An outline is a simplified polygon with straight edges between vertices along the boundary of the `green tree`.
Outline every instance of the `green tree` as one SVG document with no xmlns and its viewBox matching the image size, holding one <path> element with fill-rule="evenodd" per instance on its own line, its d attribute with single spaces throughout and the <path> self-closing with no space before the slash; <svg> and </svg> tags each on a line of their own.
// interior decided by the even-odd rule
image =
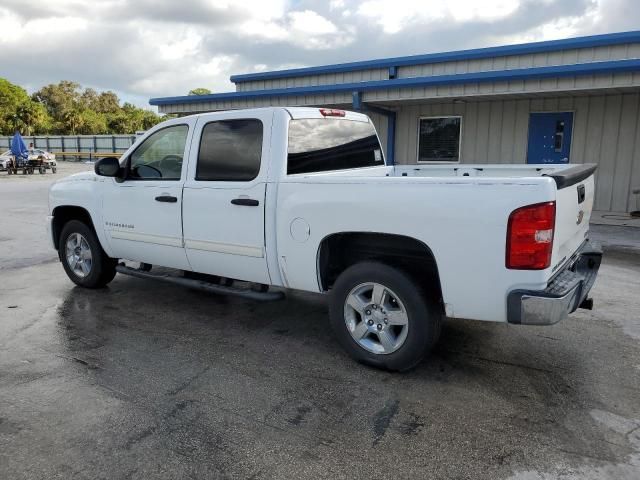
<svg viewBox="0 0 640 480">
<path fill-rule="evenodd" d="M 95 90 L 91 88 L 86 88 L 80 97 L 84 107 L 99 113 L 115 113 L 120 109 L 119 98 L 115 93 L 111 91 L 101 92 L 99 93 Z"/>
<path fill-rule="evenodd" d="M 0 77 L 0 134 L 12 134 L 16 128 L 26 135 L 51 132 L 59 134 L 103 134 L 107 133 L 130 134 L 138 130 L 147 130 L 167 117 L 162 117 L 151 111 L 140 108 L 128 102 L 121 106 L 118 96 L 112 91 L 100 92 L 92 88 L 82 88 L 78 82 L 64 80 L 56 84 L 50 84 L 41 88 L 30 97 L 24 89 Z"/>
<path fill-rule="evenodd" d="M 119 112 L 110 116 L 107 121 L 108 125 L 109 133 L 116 134 L 125 133 L 134 133 L 136 130 L 132 130 L 130 120 L 126 114 L 122 112 Z"/>
<path fill-rule="evenodd" d="M 46 110 L 43 105 L 28 99 L 17 107 L 14 113 L 10 117 L 12 126 L 14 130 L 18 130 L 25 135 L 31 135 L 36 132 L 41 133 L 48 131 L 50 124 L 50 118 Z"/>
<path fill-rule="evenodd" d="M 76 106 L 71 106 L 62 113 L 62 120 L 64 129 L 66 134 L 74 135 L 79 133 L 79 131 L 82 127 L 83 123 L 82 111 Z"/>
<path fill-rule="evenodd" d="M 17 116 L 17 111 L 19 107 L 29 102 L 29 97 L 25 89 L 13 84 L 4 78 L 0 78 L 0 132 L 5 135 L 9 135 L 13 133 L 16 127 L 20 128 L 20 117 Z"/>
<path fill-rule="evenodd" d="M 118 97 L 114 92 L 110 91 L 102 92 L 98 95 L 95 104 L 91 107 L 96 111 L 102 113 L 114 113 L 120 109 L 120 101 Z"/>
<path fill-rule="evenodd" d="M 80 84 L 72 81 L 63 80 L 57 84 L 50 84 L 42 88 L 33 94 L 33 100 L 42 103 L 54 120 L 60 121 L 64 121 L 64 117 L 68 116 L 81 102 L 82 95 L 80 91 Z"/>
<path fill-rule="evenodd" d="M 188 95 L 207 95 L 212 93 L 209 89 L 200 87 L 201 88 L 196 88 L 189 91 Z"/>
<path fill-rule="evenodd" d="M 110 133 L 107 122 L 107 117 L 103 114 L 90 109 L 84 109 L 80 111 L 80 124 L 77 133 L 87 135 L 97 135 Z"/>
</svg>

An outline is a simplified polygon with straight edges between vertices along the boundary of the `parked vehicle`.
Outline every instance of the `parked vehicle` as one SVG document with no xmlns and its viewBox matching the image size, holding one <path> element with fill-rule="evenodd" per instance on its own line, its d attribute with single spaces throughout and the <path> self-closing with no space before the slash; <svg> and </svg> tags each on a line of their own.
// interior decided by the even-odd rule
<svg viewBox="0 0 640 480">
<path fill-rule="evenodd" d="M 25 174 L 33 174 L 36 170 L 43 175 L 49 168 L 53 174 L 57 172 L 57 164 L 55 154 L 39 149 L 29 149 L 26 161 L 16 161 L 10 150 L 5 151 L 0 157 L 0 171 L 6 171 L 10 174 L 16 174 L 20 171 Z"/>
<path fill-rule="evenodd" d="M 53 173 L 57 173 L 57 167 L 56 156 L 52 153 L 45 150 L 39 149 L 29 149 L 29 160 L 41 162 L 45 169 L 50 169 Z"/>
<path fill-rule="evenodd" d="M 153 278 L 211 291 L 264 299 L 276 298 L 281 292 L 266 291 L 272 286 L 329 294 L 330 321 L 341 344 L 356 360 L 395 371 L 415 366 L 437 340 L 444 317 L 540 325 L 554 324 L 579 307 L 591 308 L 589 294 L 600 264 L 601 251 L 587 239 L 594 192 L 594 165 L 448 165 L 416 166 L 386 165 L 376 131 L 367 115 L 339 110 L 310 108 L 267 108 L 202 114 L 166 121 L 147 131 L 120 159 L 106 158 L 96 162 L 95 171 L 76 174 L 56 182 L 50 189 L 49 235 L 69 278 L 81 287 L 96 288 L 108 284 L 118 272 L 144 278 Z M 175 269 L 176 275 L 156 275 L 151 265 Z M 138 270 L 118 263 L 120 258 L 142 263 Z M 241 288 L 234 280 L 249 282 L 249 288 Z"/>
<path fill-rule="evenodd" d="M 6 171 L 8 167 L 8 166 L 13 159 L 13 157 L 10 150 L 7 150 L 0 155 L 0 171 Z"/>
</svg>

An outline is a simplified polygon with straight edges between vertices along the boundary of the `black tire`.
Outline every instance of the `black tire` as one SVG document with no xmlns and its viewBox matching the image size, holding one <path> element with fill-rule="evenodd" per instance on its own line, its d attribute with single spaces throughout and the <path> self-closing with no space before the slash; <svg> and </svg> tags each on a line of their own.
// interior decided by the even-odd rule
<svg viewBox="0 0 640 480">
<path fill-rule="evenodd" d="M 52 173 L 56 174 L 55 173 L 57 172 L 57 168 L 56 166 L 52 166 L 51 169 Z"/>
<path fill-rule="evenodd" d="M 437 301 L 427 297 L 419 284 L 403 271 L 381 263 L 368 261 L 351 266 L 340 275 L 334 284 L 330 300 L 330 321 L 339 342 L 351 357 L 362 363 L 376 367 L 394 371 L 404 371 L 415 367 L 427 354 L 439 338 L 443 316 L 442 310 Z M 392 290 L 404 306 L 408 319 L 408 328 L 405 340 L 399 348 L 391 353 L 372 353 L 359 344 L 351 335 L 345 321 L 345 303 L 350 292 L 358 286 L 369 282 L 379 283 Z"/>
<path fill-rule="evenodd" d="M 99 288 L 103 287 L 113 280 L 116 274 L 117 259 L 109 258 L 102 248 L 96 235 L 93 228 L 78 220 L 71 220 L 65 224 L 61 232 L 59 242 L 58 249 L 59 257 L 65 271 L 70 279 L 79 286 L 87 288 Z M 67 241 L 71 235 L 77 233 L 83 236 L 86 240 L 91 251 L 92 263 L 89 272 L 83 277 L 74 272 L 66 257 L 66 249 Z"/>
</svg>

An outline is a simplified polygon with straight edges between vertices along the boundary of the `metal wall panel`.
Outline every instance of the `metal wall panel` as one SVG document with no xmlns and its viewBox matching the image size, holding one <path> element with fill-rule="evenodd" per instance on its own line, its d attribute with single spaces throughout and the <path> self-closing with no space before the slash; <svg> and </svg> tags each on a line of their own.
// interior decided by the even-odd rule
<svg viewBox="0 0 640 480">
<path fill-rule="evenodd" d="M 388 121 L 386 116 L 377 113 L 369 112 L 365 112 L 371 119 L 375 127 L 377 132 L 386 158 L 387 154 L 387 131 Z"/>
<path fill-rule="evenodd" d="M 587 63 L 599 61 L 631 59 L 632 58 L 640 58 L 640 44 L 636 43 L 580 49 L 571 49 L 551 52 L 467 60 L 446 62 L 434 64 L 414 65 L 398 68 L 397 77 L 403 78 L 438 75 L 456 73 L 467 73 L 485 71 L 490 71 L 580 63 Z"/>
<path fill-rule="evenodd" d="M 385 90 L 363 92 L 363 102 L 391 102 L 411 100 L 439 99 L 473 97 L 480 95 L 486 96 L 522 94 L 533 95 L 551 95 L 555 93 L 583 90 L 634 88 L 640 87 L 640 72 L 635 73 L 624 73 L 593 75 L 583 75 L 573 77 L 473 83 L 458 85 L 446 85 L 426 87 L 402 88 L 392 88 Z M 327 105 L 351 103 L 351 92 L 343 92 L 289 97 L 275 97 L 255 98 L 251 100 L 239 99 L 196 103 L 192 104 L 160 105 L 158 110 L 162 113 L 189 113 L 227 109 L 245 108 L 249 106 L 288 105 Z"/>
<path fill-rule="evenodd" d="M 596 181 L 595 210 L 623 212 L 636 209 L 636 198 L 630 190 L 640 187 L 640 92 L 627 94 L 565 97 L 498 100 L 461 103 L 418 104 L 399 107 L 397 115 L 395 160 L 399 164 L 413 164 L 417 163 L 418 119 L 424 116 L 462 115 L 461 163 L 526 163 L 529 116 L 530 112 L 551 111 L 574 111 L 574 125 L 570 159 L 571 163 L 595 163 L 599 165 Z"/>
<path fill-rule="evenodd" d="M 325 85 L 340 83 L 346 83 L 375 80 L 382 80 L 388 78 L 388 69 L 384 68 L 380 69 L 373 69 L 359 70 L 351 72 L 346 72 L 312 75 L 282 79 L 260 80 L 256 80 L 245 82 L 236 83 L 236 91 L 247 91 L 280 88 L 300 87 L 304 86 Z"/>
<path fill-rule="evenodd" d="M 329 93 L 317 95 L 300 95 L 284 97 L 271 97 L 229 100 L 214 102 L 206 102 L 187 104 L 175 104 L 161 105 L 158 107 L 160 113 L 176 113 L 187 114 L 204 112 L 245 108 L 256 108 L 272 106 L 351 106 L 352 102 L 352 97 L 350 92 L 340 92 L 336 93 Z"/>
<path fill-rule="evenodd" d="M 471 97 L 481 95 L 544 94 L 546 95 L 563 92 L 581 90 L 630 88 L 640 87 L 640 73 L 615 73 L 617 74 L 585 75 L 572 77 L 558 78 L 475 83 L 469 83 L 457 86 L 449 85 L 434 87 L 395 88 L 376 92 L 364 92 L 363 97 L 364 102 L 380 102 L 391 101 L 458 98 Z"/>
<path fill-rule="evenodd" d="M 397 78 L 403 78 L 487 71 L 506 70 L 511 69 L 604 61 L 640 58 L 640 43 L 617 45 L 578 49 L 570 49 L 551 52 L 467 60 L 405 66 L 397 68 Z M 236 91 L 247 91 L 291 87 L 335 84 L 374 80 L 383 80 L 388 78 L 388 68 L 359 70 L 350 72 L 309 75 L 307 76 L 268 80 L 258 80 L 236 83 Z"/>
</svg>

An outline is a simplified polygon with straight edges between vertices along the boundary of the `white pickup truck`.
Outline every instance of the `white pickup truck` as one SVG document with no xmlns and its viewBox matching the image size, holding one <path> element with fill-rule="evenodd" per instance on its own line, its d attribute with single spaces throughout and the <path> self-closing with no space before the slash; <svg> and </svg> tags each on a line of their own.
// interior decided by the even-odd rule
<svg viewBox="0 0 640 480">
<path fill-rule="evenodd" d="M 426 166 L 387 165 L 374 126 L 365 114 L 320 108 L 266 108 L 200 114 L 167 121 L 146 132 L 120 159 L 106 157 L 95 164 L 95 171 L 73 175 L 56 182 L 50 190 L 49 236 L 71 281 L 91 289 L 109 284 L 117 272 L 145 278 L 154 278 L 212 291 L 261 299 L 276 299 L 283 292 L 267 290 L 271 286 L 330 294 L 329 319 L 341 344 L 356 360 L 395 371 L 414 367 L 437 340 L 444 317 L 527 324 L 554 324 L 579 307 L 590 308 L 593 302 L 588 296 L 600 265 L 601 251 L 587 239 L 594 192 L 594 165 L 478 165 L 446 164 Z M 141 263 L 138 269 L 118 263 L 119 259 Z"/>
</svg>

